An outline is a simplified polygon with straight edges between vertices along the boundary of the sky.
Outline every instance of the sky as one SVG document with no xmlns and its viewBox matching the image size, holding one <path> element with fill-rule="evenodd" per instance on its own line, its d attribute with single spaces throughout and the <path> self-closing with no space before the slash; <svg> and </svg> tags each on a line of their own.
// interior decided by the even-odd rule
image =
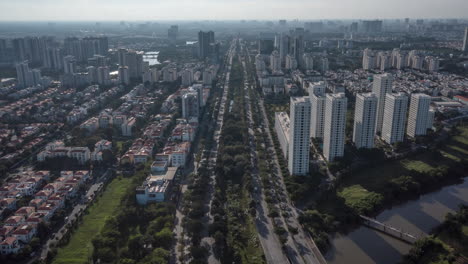
<svg viewBox="0 0 468 264">
<path fill-rule="evenodd" d="M 322 19 L 353 19 L 420 18 L 468 18 L 468 0 L 0 0 L 0 21 L 59 21 L 70 20 L 74 21 L 139 20 L 143 21 L 168 20 L 225 20 L 250 19 L 267 20 L 290 19 L 305 19 L 309 20 Z"/>
</svg>

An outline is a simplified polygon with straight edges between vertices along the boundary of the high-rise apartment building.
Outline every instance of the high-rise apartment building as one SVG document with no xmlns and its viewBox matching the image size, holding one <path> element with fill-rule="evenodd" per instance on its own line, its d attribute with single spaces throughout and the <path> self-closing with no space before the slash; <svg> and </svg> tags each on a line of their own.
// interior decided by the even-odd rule
<svg viewBox="0 0 468 264">
<path fill-rule="evenodd" d="M 290 132 L 289 139 L 288 162 L 288 169 L 292 175 L 307 175 L 309 172 L 310 128 L 310 121 L 311 105 L 308 97 L 291 97 L 290 106 Z"/>
<path fill-rule="evenodd" d="M 64 68 L 64 73 L 67 74 L 74 74 L 76 71 L 76 60 L 74 56 L 70 55 L 66 56 L 65 56 L 63 60 L 64 60 L 64 64 L 63 62 Z"/>
<path fill-rule="evenodd" d="M 355 111 L 354 122 L 353 137 L 353 141 L 357 148 L 374 148 L 375 129 L 376 125 L 377 103 L 378 101 L 376 95 L 372 93 L 364 93 L 362 94 L 357 94 L 356 98 Z"/>
<path fill-rule="evenodd" d="M 466 27 L 464 33 L 464 37 L 462 51 L 464 52 L 468 52 L 468 27 Z"/>
<path fill-rule="evenodd" d="M 118 68 L 118 72 L 119 82 L 126 85 L 130 84 L 130 77 L 129 70 L 127 66 L 121 66 Z"/>
<path fill-rule="evenodd" d="M 170 42 L 174 44 L 177 40 L 178 34 L 178 25 L 171 25 L 171 26 L 168 30 L 168 38 Z"/>
<path fill-rule="evenodd" d="M 324 82 L 318 82 L 309 85 L 309 94 L 311 105 L 311 130 L 310 128 L 311 133 L 310 136 L 314 138 L 323 138 L 324 125 L 325 119 L 325 100 L 326 102 L 325 93 L 326 88 Z"/>
<path fill-rule="evenodd" d="M 411 95 L 410 107 L 409 110 L 407 131 L 407 135 L 414 138 L 419 135 L 426 135 L 428 127 L 428 123 L 433 123 L 429 121 L 432 119 L 430 111 L 431 97 L 428 95 L 419 93 L 415 93 Z"/>
<path fill-rule="evenodd" d="M 347 103 L 347 99 L 344 93 L 339 93 L 335 94 L 327 94 L 326 97 L 325 116 L 325 120 L 323 142 L 323 153 L 325 158 L 329 161 L 333 161 L 337 157 L 341 157 L 344 155 L 345 135 L 346 119 Z"/>
<path fill-rule="evenodd" d="M 182 97 L 182 117 L 186 119 L 189 119 L 194 117 L 198 118 L 199 116 L 199 101 L 198 94 L 195 90 L 191 92 L 185 93 Z"/>
<path fill-rule="evenodd" d="M 273 72 L 276 72 L 281 71 L 281 58 L 279 52 L 275 50 L 275 52 L 274 50 L 270 56 L 270 67 Z"/>
<path fill-rule="evenodd" d="M 212 51 L 212 47 L 215 42 L 215 35 L 213 31 L 210 31 L 206 32 L 200 31 L 198 34 L 198 40 L 199 50 L 198 54 L 200 59 L 204 59 L 210 56 L 211 56 Z"/>
<path fill-rule="evenodd" d="M 384 115 L 386 95 L 387 94 L 392 92 L 392 85 L 393 79 L 390 74 L 384 74 L 380 75 L 374 75 L 373 85 L 372 92 L 376 95 L 378 100 L 377 109 L 376 133 L 382 132 L 382 127 Z"/>
<path fill-rule="evenodd" d="M 386 94 L 385 105 L 385 112 L 383 121 L 381 138 L 389 144 L 393 144 L 397 142 L 402 142 L 404 138 L 406 118 L 408 103 L 408 98 L 406 94 L 402 93 L 390 93 Z"/>
</svg>

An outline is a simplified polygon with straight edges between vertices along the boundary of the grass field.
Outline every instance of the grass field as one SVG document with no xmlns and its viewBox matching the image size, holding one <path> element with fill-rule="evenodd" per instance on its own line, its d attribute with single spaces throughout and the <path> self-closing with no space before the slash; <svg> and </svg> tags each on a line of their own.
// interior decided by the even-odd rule
<svg viewBox="0 0 468 264">
<path fill-rule="evenodd" d="M 373 168 L 368 168 L 350 175 L 343 179 L 340 186 L 339 196 L 344 198 L 347 205 L 355 208 L 359 208 L 365 204 L 369 205 L 369 194 L 377 193 L 383 193 L 387 183 L 393 179 L 404 175 L 408 175 L 411 170 L 423 173 L 427 173 L 435 169 L 440 165 L 445 165 L 450 166 L 457 162 L 468 157 L 468 126 L 459 126 L 460 134 L 449 139 L 447 143 L 443 145 L 440 151 L 445 158 L 437 158 L 437 160 L 429 153 L 422 153 L 413 157 L 397 161 L 390 161 Z"/>
<path fill-rule="evenodd" d="M 360 185 L 353 185 L 348 187 L 343 188 L 338 194 L 338 196 L 344 198 L 346 205 L 357 210 L 359 214 L 360 213 L 364 213 L 368 210 L 373 208 L 376 206 L 380 205 L 383 199 L 383 196 L 377 193 L 368 191 Z"/>
<path fill-rule="evenodd" d="M 130 179 L 126 178 L 115 178 L 107 187 L 102 196 L 97 198 L 98 199 L 89 209 L 89 214 L 85 215 L 82 222 L 72 236 L 69 243 L 64 247 L 58 249 L 58 253 L 53 262 L 55 264 L 79 264 L 88 263 L 88 258 L 92 252 L 92 244 L 91 242 L 95 235 L 99 233 L 106 220 L 115 210 L 118 206 L 130 183 Z"/>
</svg>

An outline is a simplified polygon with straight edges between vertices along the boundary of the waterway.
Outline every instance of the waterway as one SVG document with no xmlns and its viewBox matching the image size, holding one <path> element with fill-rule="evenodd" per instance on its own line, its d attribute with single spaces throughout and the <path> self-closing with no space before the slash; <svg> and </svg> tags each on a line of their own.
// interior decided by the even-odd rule
<svg viewBox="0 0 468 264">
<path fill-rule="evenodd" d="M 378 221 L 401 229 L 409 233 L 419 236 L 423 234 L 428 234 L 433 228 L 442 223 L 447 213 L 456 211 L 459 204 L 468 204 L 468 176 L 463 183 L 445 187 L 438 191 L 428 194 L 422 196 L 417 200 L 410 201 L 403 205 L 397 206 L 383 212 L 376 217 Z M 397 264 L 401 259 L 402 255 L 407 254 L 412 246 L 367 227 L 363 226 L 345 235 L 338 234 L 331 238 L 332 247 L 327 253 L 325 257 L 329 264 L 345 264 L 349 263 L 370 264 L 374 263 L 383 264 Z"/>
<path fill-rule="evenodd" d="M 159 51 L 148 51 L 150 52 L 145 52 L 143 55 L 143 61 L 148 62 L 150 66 L 160 64 L 160 62 L 158 60 Z"/>
</svg>

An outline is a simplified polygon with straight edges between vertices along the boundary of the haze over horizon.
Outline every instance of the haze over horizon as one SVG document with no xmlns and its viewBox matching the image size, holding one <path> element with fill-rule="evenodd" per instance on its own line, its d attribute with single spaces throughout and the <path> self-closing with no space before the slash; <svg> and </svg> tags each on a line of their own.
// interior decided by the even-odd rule
<svg viewBox="0 0 468 264">
<path fill-rule="evenodd" d="M 71 20 L 75 21 L 144 20 L 218 20 L 251 19 L 270 20 L 285 19 L 387 19 L 410 17 L 415 18 L 467 18 L 468 0 L 448 0 L 444 1 L 428 0 L 402 0 L 386 1 L 364 0 L 259 0 L 255 1 L 249 0 L 201 0 L 196 2 L 188 0 L 174 0 L 170 1 L 154 0 L 137 0 L 133 1 L 115 0 L 20 0 L 12 1 L 8 0 L 0 2 L 0 21 L 58 21 Z"/>
</svg>

